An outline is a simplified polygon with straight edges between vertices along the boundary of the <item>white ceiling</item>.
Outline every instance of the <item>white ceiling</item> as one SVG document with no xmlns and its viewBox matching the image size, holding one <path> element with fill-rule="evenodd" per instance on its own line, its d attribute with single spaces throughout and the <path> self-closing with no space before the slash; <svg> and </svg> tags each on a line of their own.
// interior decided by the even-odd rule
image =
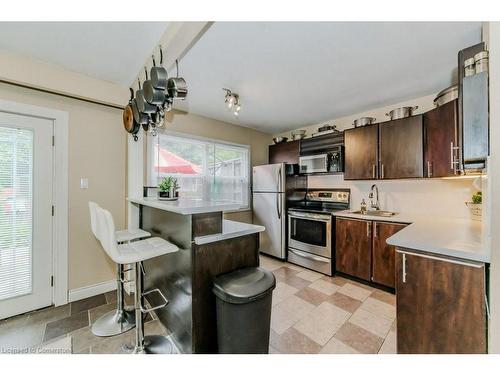
<svg viewBox="0 0 500 375">
<path fill-rule="evenodd" d="M 286 23 L 273 22 L 269 23 L 248 22 L 234 23 L 214 23 L 180 62 L 181 75 L 185 77 L 189 88 L 188 100 L 175 106 L 194 113 L 271 133 L 276 133 L 308 125 L 434 93 L 450 85 L 456 76 L 457 54 L 459 50 L 481 41 L 481 22 L 455 23 L 372 23 L 368 22 Z M 224 108 L 224 86 L 241 95 L 242 108 L 238 119 Z"/>
<path fill-rule="evenodd" d="M 158 43 L 167 26 L 167 22 L 0 22 L 0 49 L 21 54 L 39 60 L 59 65 L 69 70 L 87 75 L 96 78 L 126 86 L 130 85 L 142 68 L 144 61 Z"/>
</svg>

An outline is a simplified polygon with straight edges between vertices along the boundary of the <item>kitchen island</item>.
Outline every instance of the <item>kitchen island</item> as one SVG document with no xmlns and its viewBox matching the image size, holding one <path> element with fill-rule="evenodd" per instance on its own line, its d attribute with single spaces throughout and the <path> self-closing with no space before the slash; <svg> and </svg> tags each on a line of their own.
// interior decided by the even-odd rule
<svg viewBox="0 0 500 375">
<path fill-rule="evenodd" d="M 244 267 L 258 266 L 259 232 L 266 230 L 262 226 L 247 224 L 223 219 L 223 211 L 238 210 L 242 205 L 231 203 L 181 198 L 176 201 L 161 201 L 155 198 L 127 198 L 130 203 L 139 207 L 139 226 L 154 236 L 162 237 L 180 247 L 178 252 L 149 260 L 145 262 L 145 289 L 159 288 L 169 301 L 169 305 L 165 308 L 156 311 L 158 318 L 169 330 L 179 350 L 184 353 L 217 353 L 217 335 L 215 297 L 212 292 L 212 286 L 215 276 Z M 160 301 L 150 300 L 151 305 L 155 305 Z"/>
</svg>

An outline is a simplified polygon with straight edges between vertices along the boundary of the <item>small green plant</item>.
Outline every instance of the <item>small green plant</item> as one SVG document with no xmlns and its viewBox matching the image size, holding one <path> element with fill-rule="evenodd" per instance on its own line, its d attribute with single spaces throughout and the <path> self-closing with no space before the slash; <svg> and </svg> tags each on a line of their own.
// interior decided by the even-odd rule
<svg viewBox="0 0 500 375">
<path fill-rule="evenodd" d="M 475 204 L 482 204 L 482 191 L 481 193 L 480 191 L 475 194 L 472 195 L 472 202 Z"/>
<path fill-rule="evenodd" d="M 173 188 L 177 190 L 179 189 L 179 187 L 177 179 L 173 177 L 169 176 L 164 178 L 158 186 L 159 190 L 162 192 L 168 192 Z"/>
</svg>

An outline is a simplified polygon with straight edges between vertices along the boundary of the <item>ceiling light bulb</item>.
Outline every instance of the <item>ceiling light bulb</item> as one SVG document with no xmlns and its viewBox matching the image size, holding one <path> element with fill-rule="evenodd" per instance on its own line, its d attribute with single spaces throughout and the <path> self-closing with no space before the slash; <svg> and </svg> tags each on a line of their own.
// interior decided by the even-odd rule
<svg viewBox="0 0 500 375">
<path fill-rule="evenodd" d="M 239 116 L 239 112 L 235 110 L 233 113 L 234 115 L 238 117 Z"/>
<path fill-rule="evenodd" d="M 241 108 L 241 105 L 240 104 L 236 104 L 235 108 L 235 112 L 239 112 Z"/>
<path fill-rule="evenodd" d="M 232 110 L 231 109 L 233 106 L 233 102 L 229 99 L 227 99 L 225 103 L 228 110 Z"/>
</svg>

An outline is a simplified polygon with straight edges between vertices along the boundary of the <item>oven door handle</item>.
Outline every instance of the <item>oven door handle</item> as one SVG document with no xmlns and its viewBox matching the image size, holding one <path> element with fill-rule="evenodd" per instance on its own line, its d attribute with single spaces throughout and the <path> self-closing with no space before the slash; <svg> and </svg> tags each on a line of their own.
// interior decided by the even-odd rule
<svg viewBox="0 0 500 375">
<path fill-rule="evenodd" d="M 318 257 L 305 252 L 304 252 L 289 248 L 288 250 L 292 253 L 298 256 L 320 262 L 326 263 L 330 263 L 330 260 L 325 260 L 325 258 Z"/>
<path fill-rule="evenodd" d="M 304 219 L 309 220 L 327 222 L 331 222 L 332 218 L 327 216 L 321 215 L 316 215 L 312 214 L 308 215 L 304 214 L 298 214 L 292 213 L 294 214 L 289 213 L 288 216 L 292 218 Z"/>
</svg>

